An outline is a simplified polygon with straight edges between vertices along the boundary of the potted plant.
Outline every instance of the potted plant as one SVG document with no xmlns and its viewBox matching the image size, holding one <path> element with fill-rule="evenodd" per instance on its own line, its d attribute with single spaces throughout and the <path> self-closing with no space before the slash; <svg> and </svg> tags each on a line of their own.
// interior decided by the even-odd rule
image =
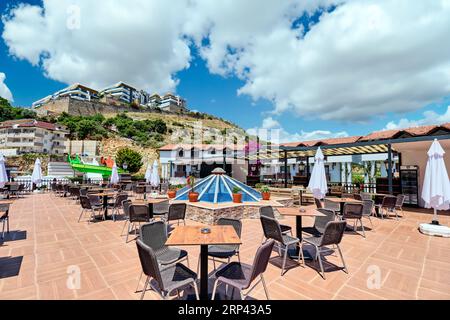
<svg viewBox="0 0 450 320">
<path fill-rule="evenodd" d="M 234 187 L 232 193 L 233 191 L 233 203 L 242 203 L 242 192 L 241 194 L 242 190 L 238 187 Z"/>
<path fill-rule="evenodd" d="M 190 176 L 187 181 L 189 186 L 191 190 L 189 194 L 189 202 L 198 202 L 199 193 L 195 192 L 195 178 L 194 176 Z"/>
<path fill-rule="evenodd" d="M 170 185 L 169 188 L 168 195 L 169 199 L 172 199 L 176 198 L 177 193 L 178 189 L 178 186 L 174 185 Z"/>
<path fill-rule="evenodd" d="M 262 199 L 265 201 L 269 201 L 271 197 L 271 195 L 270 190 L 268 186 L 263 186 L 262 188 L 261 186 L 261 191 Z"/>
</svg>

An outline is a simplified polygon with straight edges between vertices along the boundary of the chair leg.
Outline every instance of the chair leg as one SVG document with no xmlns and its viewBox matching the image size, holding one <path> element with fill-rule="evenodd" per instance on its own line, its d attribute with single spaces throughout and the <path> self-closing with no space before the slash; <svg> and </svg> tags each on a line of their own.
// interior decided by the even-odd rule
<svg viewBox="0 0 450 320">
<path fill-rule="evenodd" d="M 4 239 L 5 231 L 5 219 L 3 222 L 2 233 L 2 237 L 0 238 Z"/>
<path fill-rule="evenodd" d="M 137 286 L 135 292 L 136 294 L 138 292 L 139 286 L 140 285 L 143 274 L 142 270 L 137 284 Z"/>
<path fill-rule="evenodd" d="M 127 220 L 126 220 L 121 232 L 121 236 L 123 236 L 123 233 L 125 229 L 129 222 L 128 218 Z"/>
<path fill-rule="evenodd" d="M 348 275 L 348 270 L 346 264 L 341 250 L 339 245 L 337 245 L 338 251 L 340 255 L 342 262 L 344 266 L 344 273 L 345 271 Z"/>
<path fill-rule="evenodd" d="M 145 284 L 140 300 L 143 300 L 149 284 L 150 278 L 151 277 L 147 277 Z"/>
<path fill-rule="evenodd" d="M 300 264 L 300 258 L 301 258 L 303 266 L 307 265 L 305 263 L 305 262 L 303 250 L 303 244 L 301 243 L 299 243 L 299 254 L 298 261 Z"/>
<path fill-rule="evenodd" d="M 133 225 L 130 221 L 128 228 L 128 230 L 126 238 L 126 243 L 128 243 L 129 235 L 133 226 L 134 226 L 134 222 Z"/>
<path fill-rule="evenodd" d="M 369 215 L 368 218 L 370 222 L 372 230 L 374 229 L 373 223 L 371 218 Z"/>
<path fill-rule="evenodd" d="M 198 300 L 200 300 L 200 298 L 197 284 L 194 280 L 193 285 L 195 292 L 197 301 Z"/>
<path fill-rule="evenodd" d="M 284 251 L 284 254 L 282 267 L 281 276 L 285 275 L 284 274 L 284 272 L 286 264 L 288 251 L 288 248 L 287 245 Z"/>
<path fill-rule="evenodd" d="M 359 219 L 362 229 L 362 232 L 365 239 L 366 237 L 365 230 L 362 219 L 363 218 Z"/>
<path fill-rule="evenodd" d="M 326 278 L 323 266 L 321 255 L 320 249 L 318 248 L 317 247 L 318 253 L 319 254 L 317 254 L 320 267 L 323 279 L 326 280 Z"/>
<path fill-rule="evenodd" d="M 81 212 L 80 217 L 79 215 L 78 223 L 80 223 L 82 217 L 85 211 L 85 210 L 84 208 Z"/>
<path fill-rule="evenodd" d="M 263 274 L 261 274 L 261 279 L 264 289 L 267 299 L 268 300 L 270 300 L 269 294 L 266 284 Z"/>
<path fill-rule="evenodd" d="M 216 280 L 214 284 L 212 295 L 212 300 L 215 300 L 215 297 L 218 285 L 219 280 Z"/>
</svg>

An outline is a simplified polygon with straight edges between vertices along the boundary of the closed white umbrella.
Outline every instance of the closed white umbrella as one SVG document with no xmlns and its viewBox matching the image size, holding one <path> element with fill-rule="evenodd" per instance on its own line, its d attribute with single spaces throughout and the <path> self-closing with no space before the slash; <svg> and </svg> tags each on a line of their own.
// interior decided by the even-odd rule
<svg viewBox="0 0 450 320">
<path fill-rule="evenodd" d="M 160 183 L 160 179 L 158 167 L 158 161 L 155 160 L 153 166 L 153 167 L 150 184 L 154 187 L 159 187 Z"/>
<path fill-rule="evenodd" d="M 5 162 L 6 162 L 4 157 L 1 153 L 0 156 L 0 188 L 3 188 L 6 184 L 8 181 L 7 173 L 6 171 Z"/>
<path fill-rule="evenodd" d="M 422 198 L 425 202 L 426 208 L 434 208 L 434 214 L 433 223 L 438 224 L 437 210 L 446 210 L 450 209 L 450 183 L 444 160 L 445 152 L 437 140 L 435 140 L 432 145 L 428 153 L 428 160 L 422 194 Z"/>
<path fill-rule="evenodd" d="M 151 183 L 152 171 L 152 167 L 149 162 L 145 175 L 146 182 L 149 184 Z"/>
<path fill-rule="evenodd" d="M 114 185 L 119 183 L 120 182 L 120 178 L 118 173 L 118 169 L 116 163 L 114 163 L 112 170 L 112 174 L 110 179 L 110 183 Z"/>
<path fill-rule="evenodd" d="M 43 178 L 41 166 L 41 161 L 38 157 L 35 162 L 33 171 L 31 179 L 31 182 L 37 185 L 38 185 L 42 182 Z"/>
<path fill-rule="evenodd" d="M 328 187 L 324 163 L 325 158 L 322 151 L 320 147 L 318 148 L 315 158 L 315 164 L 313 169 L 308 187 L 313 194 L 315 198 L 320 200 L 324 198 L 328 192 Z"/>
</svg>

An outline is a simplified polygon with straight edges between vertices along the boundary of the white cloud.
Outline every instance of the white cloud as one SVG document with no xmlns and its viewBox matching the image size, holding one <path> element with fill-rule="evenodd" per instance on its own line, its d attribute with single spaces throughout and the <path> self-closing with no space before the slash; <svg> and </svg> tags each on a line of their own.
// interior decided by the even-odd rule
<svg viewBox="0 0 450 320">
<path fill-rule="evenodd" d="M 263 140 L 268 140 L 275 144 L 283 143 L 296 142 L 318 140 L 326 139 L 330 138 L 334 138 L 349 137 L 348 133 L 344 131 L 340 132 L 335 132 L 320 130 L 309 132 L 302 130 L 298 133 L 291 133 L 284 129 L 279 122 L 271 117 L 269 117 L 265 119 L 264 118 L 261 128 L 252 128 L 246 131 L 249 135 L 257 135 Z"/>
<path fill-rule="evenodd" d="M 397 122 L 389 122 L 383 130 L 389 130 L 402 129 L 422 126 L 431 125 L 437 125 L 446 123 L 450 123 L 450 105 L 444 114 L 439 114 L 434 111 L 428 111 L 423 113 L 423 118 L 416 120 L 411 120 L 403 118 Z"/>
<path fill-rule="evenodd" d="M 13 100 L 13 96 L 10 90 L 5 83 L 6 76 L 5 74 L 0 72 L 0 97 L 1 97 L 8 100 L 12 102 Z"/>
<path fill-rule="evenodd" d="M 416 110 L 432 102 L 438 101 L 450 93 L 450 11 L 448 1 L 367 0 L 363 1 L 347 1 L 331 13 L 325 13 L 305 36 L 302 29 L 291 29 L 292 21 L 306 8 L 311 10 L 327 2 L 297 1 L 284 2 L 274 1 L 247 1 L 243 4 L 229 1 L 220 4 L 203 2 L 198 11 L 197 16 L 207 15 L 202 26 L 191 27 L 192 34 L 206 36 L 209 41 L 201 46 L 202 55 L 207 61 L 211 71 L 222 75 L 235 74 L 244 80 L 245 84 L 239 92 L 257 99 L 263 98 L 275 102 L 275 112 L 280 113 L 290 110 L 299 115 L 324 119 L 351 120 L 365 121 L 376 115 L 381 115 L 387 112 L 406 112 Z"/>
<path fill-rule="evenodd" d="M 157 1 L 139 0 L 125 1 L 113 0 L 101 1 L 79 0 L 43 0 L 43 7 L 23 4 L 13 9 L 4 19 L 4 31 L 2 36 L 9 48 L 10 54 L 20 59 L 27 60 L 34 65 L 42 66 L 47 76 L 52 79 L 67 83 L 80 82 L 95 88 L 102 88 L 121 80 L 151 92 L 163 92 L 175 89 L 178 82 L 173 74 L 190 66 L 190 50 L 182 32 L 188 1 Z"/>
<path fill-rule="evenodd" d="M 156 0 L 102 1 L 76 0 L 43 0 L 43 6 L 20 5 L 4 18 L 3 36 L 11 55 L 42 67 L 48 77 L 66 83 L 81 82 L 97 88 L 122 80 L 152 92 L 174 90 L 179 83 L 174 74 L 188 67 L 191 59 L 190 42 L 195 42 L 210 71 L 224 76 L 236 75 L 246 83 L 237 93 L 251 96 L 254 100 L 265 99 L 274 102 L 274 114 L 291 111 L 303 117 L 324 119 L 364 121 L 387 112 L 402 113 L 417 110 L 450 94 L 450 6 L 448 0 L 416 1 L 366 0 L 362 1 L 326 0 L 313 1 L 307 0 L 278 1 L 274 0 L 226 0 L 222 1 L 196 0 L 160 1 Z M 293 22 L 306 12 L 312 13 L 333 3 L 338 5 L 334 12 L 324 14 L 306 35 L 303 27 L 292 28 Z M 74 19 L 73 4 L 80 7 L 80 19 Z"/>
</svg>

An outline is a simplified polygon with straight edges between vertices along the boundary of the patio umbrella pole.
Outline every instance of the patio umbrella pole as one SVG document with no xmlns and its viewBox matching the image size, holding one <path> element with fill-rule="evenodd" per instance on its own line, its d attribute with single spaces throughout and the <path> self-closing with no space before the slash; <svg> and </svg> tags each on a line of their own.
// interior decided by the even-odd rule
<svg viewBox="0 0 450 320">
<path fill-rule="evenodd" d="M 437 209 L 435 207 L 434 212 L 434 214 L 432 224 L 435 225 L 440 225 L 438 217 Z"/>
</svg>

